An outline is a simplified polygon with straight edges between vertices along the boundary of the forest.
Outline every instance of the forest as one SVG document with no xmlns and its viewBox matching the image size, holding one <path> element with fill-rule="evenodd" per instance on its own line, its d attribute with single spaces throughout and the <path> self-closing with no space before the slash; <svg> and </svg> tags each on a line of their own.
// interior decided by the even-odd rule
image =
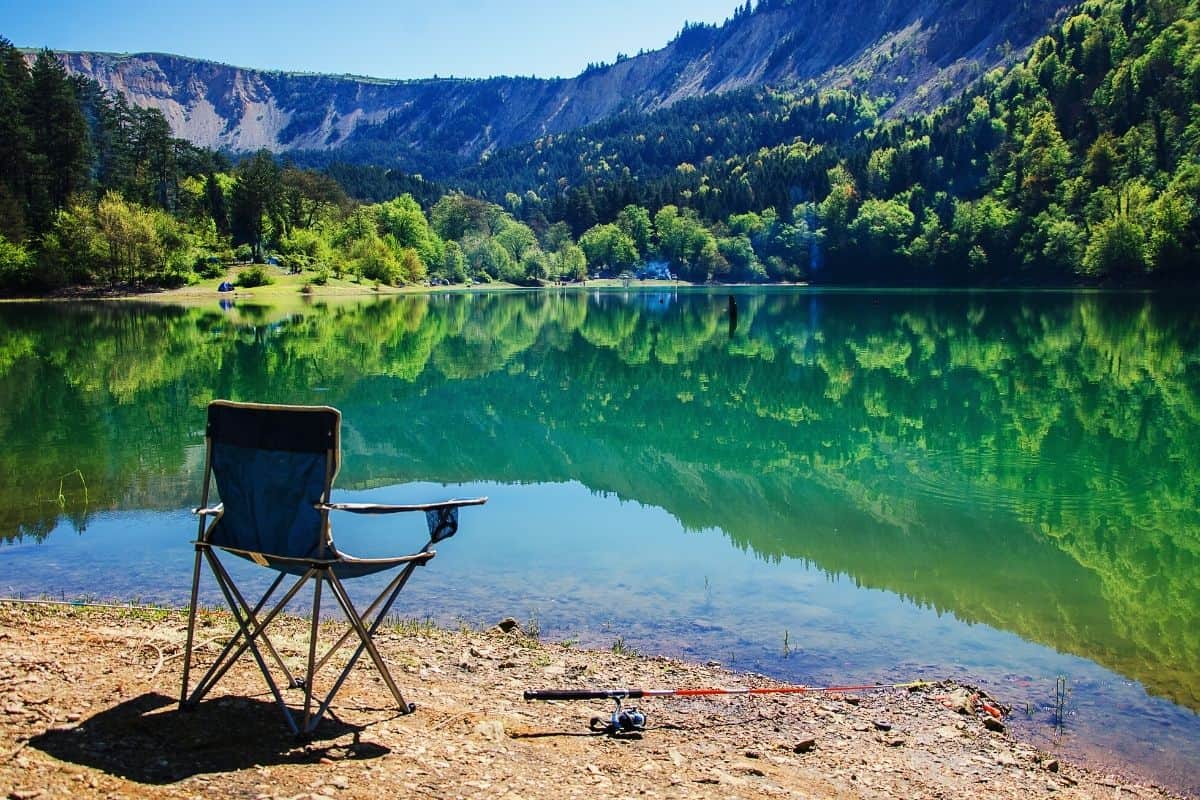
<svg viewBox="0 0 1200 800">
<path fill-rule="evenodd" d="M 240 274 L 247 285 L 270 280 L 274 269 L 302 272 L 313 286 L 338 278 L 373 284 L 500 281 L 521 284 L 634 274 L 654 261 L 686 281 L 917 285 L 1147 285 L 1195 283 L 1200 231 L 1200 0 L 1088 0 L 1041 38 L 1015 67 L 982 75 L 956 99 L 927 114 L 890 116 L 890 98 L 801 86 L 766 87 L 682 102 L 650 115 L 623 114 L 589 127 L 489 154 L 477 164 L 452 169 L 435 182 L 383 166 L 332 162 L 328 155 L 214 154 L 173 138 L 161 112 L 131 107 L 88 81 L 70 77 L 49 51 L 28 63 L 22 51 L 0 38 L 0 292 L 44 295 L 72 287 L 151 288 L 220 279 L 234 262 L 265 264 Z"/>
</svg>

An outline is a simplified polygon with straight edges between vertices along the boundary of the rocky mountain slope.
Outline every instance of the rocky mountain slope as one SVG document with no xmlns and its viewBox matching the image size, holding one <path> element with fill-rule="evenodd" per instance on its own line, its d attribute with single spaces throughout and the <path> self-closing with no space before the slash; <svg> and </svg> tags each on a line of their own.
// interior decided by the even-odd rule
<svg viewBox="0 0 1200 800">
<path fill-rule="evenodd" d="M 357 77 L 258 71 L 171 55 L 145 54 L 61 53 L 69 71 L 90 77 L 136 104 L 162 109 L 177 135 L 204 146 L 244 152 L 264 148 L 275 151 L 336 149 L 361 137 L 388 142 L 397 154 L 435 152 L 471 161 L 489 150 L 580 127 L 622 110 L 651 111 L 687 98 L 756 85 L 813 80 L 819 87 L 850 86 L 896 97 L 899 110 L 929 105 L 958 90 L 974 76 L 1022 52 L 1068 4 L 1062 0 L 919 0 L 763 0 L 751 11 L 748 4 L 722 26 L 689 25 L 664 48 L 588 69 L 572 79 L 494 78 L 483 80 L 435 79 L 396 81 Z"/>
</svg>

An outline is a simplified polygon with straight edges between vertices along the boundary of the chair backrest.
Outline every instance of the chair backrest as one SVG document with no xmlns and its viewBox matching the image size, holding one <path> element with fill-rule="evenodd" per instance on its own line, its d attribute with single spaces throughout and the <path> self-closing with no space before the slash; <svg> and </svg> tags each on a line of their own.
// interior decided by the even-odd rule
<svg viewBox="0 0 1200 800">
<path fill-rule="evenodd" d="M 314 508 L 315 504 L 329 502 L 330 489 L 339 466 L 341 412 L 326 406 L 293 406 L 241 403 L 220 400 L 209 403 L 207 431 L 209 474 L 205 475 L 204 491 L 207 499 L 210 475 L 214 478 L 223 508 L 222 515 L 206 534 L 208 541 L 217 546 L 287 558 L 331 558 L 336 556 L 329 536 L 328 513 Z"/>
</svg>

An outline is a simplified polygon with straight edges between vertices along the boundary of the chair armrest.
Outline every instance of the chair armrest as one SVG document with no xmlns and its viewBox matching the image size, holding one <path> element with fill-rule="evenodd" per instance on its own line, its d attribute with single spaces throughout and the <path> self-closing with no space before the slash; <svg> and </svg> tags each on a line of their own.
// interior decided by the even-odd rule
<svg viewBox="0 0 1200 800">
<path fill-rule="evenodd" d="M 201 516 L 216 516 L 223 513 L 223 502 L 214 507 L 206 508 L 193 508 L 191 513 Z"/>
<path fill-rule="evenodd" d="M 345 511 L 358 514 L 384 514 L 401 512 L 424 511 L 434 511 L 444 509 L 450 509 L 465 506 L 481 505 L 487 502 L 487 497 L 466 499 L 454 499 L 440 502 L 424 504 L 398 505 L 354 503 L 320 503 L 314 504 L 314 508 L 321 511 Z"/>
</svg>

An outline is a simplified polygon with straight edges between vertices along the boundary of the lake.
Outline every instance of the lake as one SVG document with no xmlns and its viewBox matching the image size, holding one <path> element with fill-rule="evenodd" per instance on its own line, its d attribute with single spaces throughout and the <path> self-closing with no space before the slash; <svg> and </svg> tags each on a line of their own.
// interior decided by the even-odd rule
<svg viewBox="0 0 1200 800">
<path fill-rule="evenodd" d="M 461 531 L 401 595 L 398 615 L 483 627 L 511 614 L 544 639 L 681 656 L 813 685 L 951 678 L 983 687 L 1012 707 L 1015 733 L 1047 749 L 1200 794 L 1200 322 L 1194 297 L 1115 293 L 834 292 L 804 289 L 438 294 L 279 310 L 244 304 L 190 308 L 124 303 L 0 304 L 0 595 L 186 604 L 204 446 L 205 405 L 211 398 L 334 405 L 343 411 L 343 462 L 336 499 L 399 502 L 488 494 L 489 505 L 463 511 Z M 396 531 L 386 519 L 335 519 L 335 536 L 345 551 L 368 556 L 423 543 L 420 519 Z"/>
</svg>

